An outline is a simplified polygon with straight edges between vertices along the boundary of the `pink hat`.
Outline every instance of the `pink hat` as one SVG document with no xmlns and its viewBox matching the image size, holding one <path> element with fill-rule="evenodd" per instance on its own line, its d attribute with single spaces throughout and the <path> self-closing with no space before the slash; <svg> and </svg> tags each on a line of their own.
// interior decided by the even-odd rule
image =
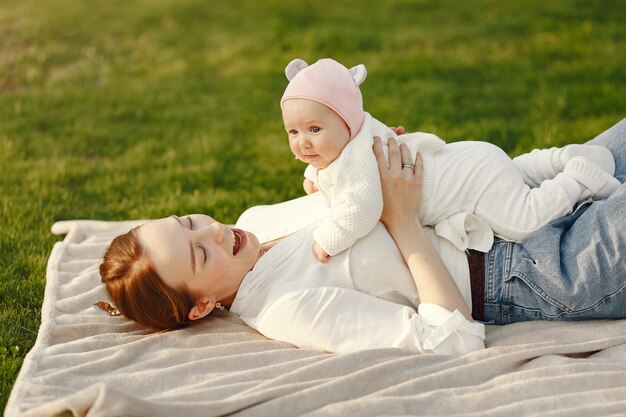
<svg viewBox="0 0 626 417">
<path fill-rule="evenodd" d="M 281 99 L 281 108 L 286 100 L 296 98 L 311 99 L 327 106 L 337 113 L 346 123 L 350 131 L 351 139 L 359 132 L 364 120 L 364 114 L 361 91 L 358 87 L 366 78 L 367 73 L 364 65 L 358 65 L 349 70 L 343 65 L 332 59 L 327 58 L 319 60 L 314 64 L 310 66 L 304 61 L 300 59 L 295 59 L 288 64 L 285 71 L 289 83 Z"/>
</svg>

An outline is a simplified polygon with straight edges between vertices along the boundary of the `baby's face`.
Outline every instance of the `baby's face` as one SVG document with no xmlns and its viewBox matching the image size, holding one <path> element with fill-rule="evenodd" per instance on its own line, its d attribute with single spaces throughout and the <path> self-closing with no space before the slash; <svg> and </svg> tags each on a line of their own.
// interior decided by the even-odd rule
<svg viewBox="0 0 626 417">
<path fill-rule="evenodd" d="M 297 158 L 319 169 L 323 169 L 327 167 L 339 156 L 345 146 L 350 140 L 350 133 L 348 127 L 340 116 L 328 107 L 314 100 L 295 98 L 286 100 L 283 104 L 282 111 L 285 128 L 288 134 L 291 150 Z"/>
</svg>

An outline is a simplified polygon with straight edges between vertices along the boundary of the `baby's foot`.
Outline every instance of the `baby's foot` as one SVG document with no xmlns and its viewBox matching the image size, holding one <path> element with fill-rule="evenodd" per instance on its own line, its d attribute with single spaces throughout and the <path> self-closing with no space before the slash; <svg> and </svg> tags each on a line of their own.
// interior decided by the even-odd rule
<svg viewBox="0 0 626 417">
<path fill-rule="evenodd" d="M 600 146 L 580 144 L 571 144 L 559 149 L 554 156 L 557 156 L 558 160 L 553 160 L 556 170 L 561 172 L 569 161 L 577 157 L 584 157 L 611 176 L 615 175 L 615 163 L 614 158 L 610 150 L 604 147 Z M 561 169 L 558 169 L 560 164 Z"/>
<path fill-rule="evenodd" d="M 621 184 L 617 179 L 610 175 L 586 157 L 578 156 L 569 160 L 565 165 L 563 172 L 576 180 L 582 186 L 586 189 L 581 195 L 581 199 L 591 197 L 595 200 L 604 199 L 611 195 Z"/>
</svg>

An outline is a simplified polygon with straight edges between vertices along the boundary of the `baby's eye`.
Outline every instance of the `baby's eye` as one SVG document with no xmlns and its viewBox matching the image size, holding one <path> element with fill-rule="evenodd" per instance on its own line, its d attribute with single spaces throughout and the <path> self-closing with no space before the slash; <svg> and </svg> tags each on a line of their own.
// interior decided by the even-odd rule
<svg viewBox="0 0 626 417">
<path fill-rule="evenodd" d="M 206 263 L 207 259 L 207 252 L 205 248 L 201 246 L 200 248 L 203 252 L 204 258 L 204 263 Z"/>
<path fill-rule="evenodd" d="M 298 131 L 294 129 L 290 130 L 287 132 L 291 135 L 297 135 L 298 133 Z"/>
<path fill-rule="evenodd" d="M 318 133 L 321 129 L 322 128 L 316 127 L 312 127 L 311 130 L 314 133 Z"/>
</svg>

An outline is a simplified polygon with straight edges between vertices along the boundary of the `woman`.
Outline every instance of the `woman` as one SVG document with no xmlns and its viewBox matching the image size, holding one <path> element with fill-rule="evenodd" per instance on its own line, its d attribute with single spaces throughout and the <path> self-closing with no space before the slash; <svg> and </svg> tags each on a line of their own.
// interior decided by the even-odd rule
<svg viewBox="0 0 626 417">
<path fill-rule="evenodd" d="M 452 277 L 412 215 L 419 209 L 421 164 L 420 158 L 402 168 L 401 158 L 407 163 L 408 149 L 391 144 L 388 168 L 379 140 L 376 146 L 386 205 L 381 219 L 389 231 L 380 225 L 350 250 L 326 264 L 316 263 L 311 252 L 314 224 L 294 233 L 283 240 L 261 245 L 254 234 L 225 226 L 204 215 L 174 216 L 150 222 L 115 239 L 105 255 L 99 271 L 113 301 L 125 316 L 156 328 L 172 328 L 204 317 L 218 306 L 228 307 L 245 322 L 268 337 L 289 342 L 298 346 L 340 352 L 369 348 L 395 346 L 422 352 L 460 353 L 483 348 L 484 329 L 482 324 L 472 322 L 468 307 Z"/>
<path fill-rule="evenodd" d="M 253 234 L 225 227 L 206 216 L 197 215 L 157 220 L 117 238 L 110 247 L 101 266 L 101 275 L 114 302 L 125 316 L 154 327 L 169 328 L 204 317 L 220 304 L 228 306 L 247 323 L 267 336 L 301 346 L 340 352 L 372 347 L 396 346 L 422 352 L 461 353 L 482 348 L 484 335 L 482 325 L 472 322 L 467 303 L 452 277 L 462 265 L 441 242 L 434 241 L 445 265 L 412 214 L 419 208 L 419 192 L 406 192 L 419 189 L 422 161 L 417 157 L 414 170 L 392 141 L 388 169 L 378 142 L 375 151 L 381 174 L 385 206 L 382 219 L 389 233 L 380 225 L 343 259 L 333 259 L 337 274 L 324 274 L 324 266 L 313 261 L 309 270 L 297 261 L 310 238 L 310 227 L 274 245 L 261 245 Z M 623 210 L 626 197 L 626 187 L 622 186 L 609 199 L 581 208 L 577 212 L 541 229 L 522 244 L 497 241 L 484 259 L 474 253 L 470 259 L 475 318 L 501 324 L 523 320 L 550 319 L 626 318 L 625 283 L 626 267 L 621 254 L 626 250 L 626 228 Z M 626 124 L 625 120 L 591 142 L 611 148 L 616 160 L 616 177 L 623 181 L 626 168 Z M 413 277 L 414 286 L 405 285 Z M 419 305 L 417 315 L 411 306 Z"/>
</svg>

